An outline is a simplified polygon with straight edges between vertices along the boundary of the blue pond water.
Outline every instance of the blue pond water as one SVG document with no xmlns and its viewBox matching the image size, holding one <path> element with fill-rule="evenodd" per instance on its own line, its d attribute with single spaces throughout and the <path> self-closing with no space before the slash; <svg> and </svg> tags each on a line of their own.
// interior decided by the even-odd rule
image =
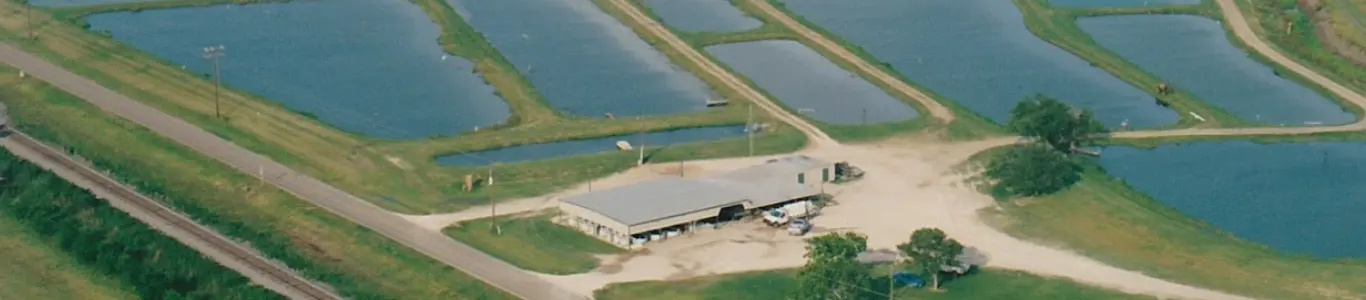
<svg viewBox="0 0 1366 300">
<path fill-rule="evenodd" d="M 1330 100 L 1308 88 L 1276 75 L 1270 67 L 1261 64 L 1231 44 L 1221 25 L 1208 18 L 1185 15 L 1131 15 L 1087 18 L 1080 19 L 1077 24 L 1101 45 L 1113 51 L 1147 71 L 1151 72 L 1178 88 L 1187 90 L 1206 101 L 1247 120 L 1258 120 L 1270 123 L 1296 125 L 1308 123 L 1337 124 L 1353 122 L 1355 117 Z"/>
<path fill-rule="evenodd" d="M 911 80 L 1003 124 L 1012 106 L 1027 95 L 1041 93 L 1053 96 L 1071 104 L 1092 109 L 1104 124 L 1116 126 L 1127 118 L 1134 128 L 1176 123 L 1178 117 L 1174 111 L 1157 106 L 1153 97 L 1035 36 L 1024 27 L 1022 15 L 1010 1 L 992 0 L 861 0 L 855 5 L 842 1 L 810 0 L 781 0 L 788 9 L 858 45 Z"/>
<path fill-rule="evenodd" d="M 747 15 L 734 6 L 727 0 L 648 0 L 647 4 L 651 11 L 662 19 L 668 26 L 685 31 L 714 31 L 718 32 L 733 31 L 740 31 L 759 27 L 762 22 Z"/>
<path fill-rule="evenodd" d="M 681 69 L 619 22 L 588 0 L 521 0 L 469 1 L 447 0 L 453 7 L 457 7 L 475 29 L 483 33 L 490 42 L 526 76 L 553 107 L 574 114 L 599 117 L 606 113 L 622 116 L 675 113 L 705 109 L 706 100 L 711 97 L 709 88 L 695 76 Z"/>
<path fill-rule="evenodd" d="M 1201 0 L 1049 0 L 1049 4 L 1060 7 L 1135 7 L 1180 4 L 1198 4 Z"/>
<path fill-rule="evenodd" d="M 1265 244 L 1284 251 L 1326 257 L 1366 257 L 1366 219 L 1360 216 L 1366 209 L 1366 186 L 1360 183 L 1366 176 L 1366 142 L 1324 142 L 1262 145 L 1250 142 L 1208 142 L 1146 149 L 1112 147 L 1105 150 L 1100 162 L 1108 172 L 1162 202 L 1244 239 Z"/>
<path fill-rule="evenodd" d="M 437 161 L 442 164 L 468 166 L 486 165 L 492 162 L 511 163 L 568 156 L 617 151 L 615 142 L 625 140 L 635 147 L 640 147 L 640 139 L 637 133 L 599 138 L 523 145 L 438 157 Z M 658 147 L 685 143 L 715 140 L 732 137 L 740 137 L 745 135 L 743 124 L 735 126 L 723 126 L 690 128 L 653 132 L 646 132 L 645 137 L 646 151 Z"/>
<path fill-rule="evenodd" d="M 819 121 L 836 124 L 857 124 L 901 121 L 913 118 L 917 115 L 916 110 L 863 79 L 837 66 L 818 53 L 795 41 L 775 40 L 716 45 L 705 47 L 706 51 L 732 68 L 746 76 L 787 105 Z"/>
<path fill-rule="evenodd" d="M 440 31 L 419 8 L 403 0 L 335 0 L 247 5 L 229 5 L 93 15 L 88 18 L 93 30 L 109 30 L 115 39 L 186 67 L 196 73 L 212 74 L 212 64 L 202 57 L 204 46 L 225 45 L 225 55 L 220 60 L 224 84 L 262 95 L 295 110 L 309 113 L 341 129 L 383 138 L 413 138 L 457 133 L 503 121 L 509 116 L 508 107 L 478 75 L 472 73 L 472 63 L 457 57 L 446 57 L 435 40 Z M 232 103 L 224 103 L 225 112 L 232 112 Z"/>
<path fill-rule="evenodd" d="M 30 3 L 36 6 L 50 7 L 73 6 L 83 5 L 106 4 L 124 3 L 143 2 L 149 2 L 155 0 L 29 0 Z"/>
</svg>

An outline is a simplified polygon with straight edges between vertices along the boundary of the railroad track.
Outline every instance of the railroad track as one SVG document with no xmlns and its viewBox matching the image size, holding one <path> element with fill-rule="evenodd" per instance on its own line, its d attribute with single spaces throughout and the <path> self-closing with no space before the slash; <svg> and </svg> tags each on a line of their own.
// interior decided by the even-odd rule
<svg viewBox="0 0 1366 300">
<path fill-rule="evenodd" d="M 213 231 L 166 207 L 158 201 L 148 198 L 85 164 L 16 130 L 4 129 L 5 138 L 9 139 L 49 160 L 77 173 L 81 177 L 123 199 L 150 215 L 186 232 L 251 269 L 293 290 L 304 299 L 343 299 L 328 290 L 298 276 L 282 267 L 267 260 L 251 250 L 229 240 Z"/>
</svg>

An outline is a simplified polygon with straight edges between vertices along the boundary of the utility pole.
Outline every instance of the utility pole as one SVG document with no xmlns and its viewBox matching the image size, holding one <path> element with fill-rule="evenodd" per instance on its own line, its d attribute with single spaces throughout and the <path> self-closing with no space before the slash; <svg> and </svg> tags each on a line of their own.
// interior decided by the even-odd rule
<svg viewBox="0 0 1366 300">
<path fill-rule="evenodd" d="M 745 130 L 747 135 L 748 145 L 748 156 L 754 156 L 753 132 L 755 128 L 753 121 L 753 102 L 748 107 L 747 123 Z"/>
<path fill-rule="evenodd" d="M 863 125 L 867 125 L 867 109 L 866 107 L 862 109 L 862 123 Z"/>
<path fill-rule="evenodd" d="M 33 33 L 33 25 L 31 12 L 32 8 L 31 0 L 26 0 L 22 2 L 25 6 L 26 30 L 25 39 L 32 39 L 36 36 Z"/>
<path fill-rule="evenodd" d="M 220 97 L 221 81 L 219 61 L 219 57 L 226 55 L 222 52 L 226 49 L 223 45 L 216 45 L 203 48 L 203 57 L 212 61 L 213 66 L 215 83 L 214 96 L 215 117 L 221 118 L 219 101 Z"/>
<path fill-rule="evenodd" d="M 645 135 L 644 137 L 645 129 L 645 125 L 641 117 L 638 116 L 637 119 L 640 123 L 639 140 L 639 153 L 638 158 L 637 165 L 643 165 L 644 159 L 643 155 L 645 150 Z"/>
</svg>

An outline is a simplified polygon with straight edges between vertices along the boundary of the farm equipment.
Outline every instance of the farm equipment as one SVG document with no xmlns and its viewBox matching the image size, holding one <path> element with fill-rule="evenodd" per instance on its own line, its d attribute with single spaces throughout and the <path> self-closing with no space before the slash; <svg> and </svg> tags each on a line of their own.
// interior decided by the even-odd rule
<svg viewBox="0 0 1366 300">
<path fill-rule="evenodd" d="M 859 168 L 855 167 L 851 165 L 847 162 L 839 162 L 835 164 L 835 181 L 848 181 L 860 178 L 864 176 L 864 171 Z"/>
</svg>

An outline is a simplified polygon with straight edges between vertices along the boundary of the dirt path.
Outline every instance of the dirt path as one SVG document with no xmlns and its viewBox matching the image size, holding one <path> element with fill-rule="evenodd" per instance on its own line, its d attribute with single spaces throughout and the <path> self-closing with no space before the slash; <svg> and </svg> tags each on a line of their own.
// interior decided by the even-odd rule
<svg viewBox="0 0 1366 300">
<path fill-rule="evenodd" d="M 942 104 L 936 101 L 924 93 L 912 87 L 908 84 L 874 66 L 833 41 L 814 31 L 775 8 L 766 0 L 750 0 L 754 4 L 764 12 L 795 32 L 845 61 L 852 64 L 862 71 L 871 75 L 878 80 L 891 87 L 897 92 L 901 93 L 915 100 L 928 110 L 929 115 L 947 124 L 955 120 L 955 115 Z"/>
</svg>

